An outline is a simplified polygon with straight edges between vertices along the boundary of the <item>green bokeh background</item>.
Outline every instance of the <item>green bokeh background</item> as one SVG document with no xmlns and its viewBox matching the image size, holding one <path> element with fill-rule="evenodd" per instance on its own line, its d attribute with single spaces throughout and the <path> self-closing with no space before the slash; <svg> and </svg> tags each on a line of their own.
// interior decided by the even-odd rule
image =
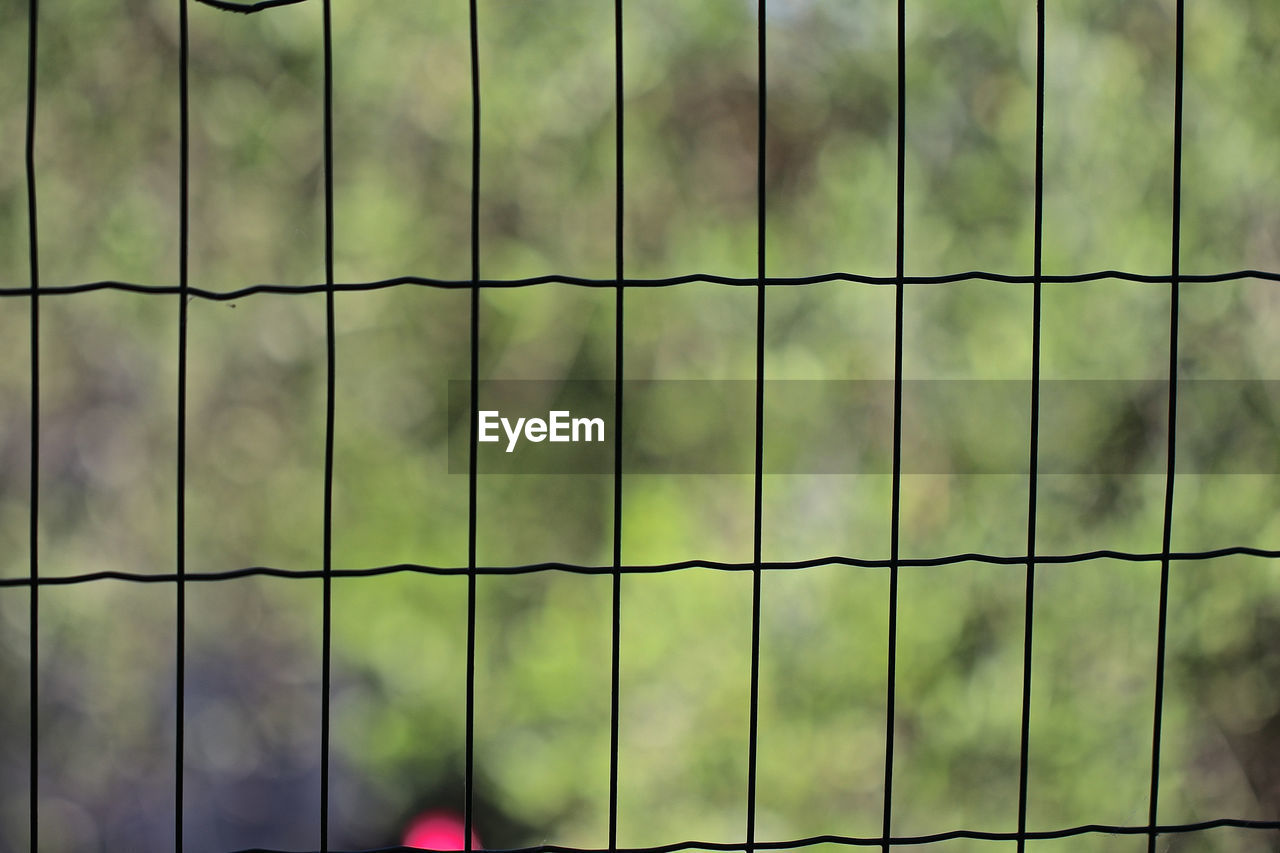
<svg viewBox="0 0 1280 853">
<path fill-rule="evenodd" d="M 41 283 L 51 287 L 103 280 L 174 286 L 178 272 L 178 0 L 44 0 L 40 6 L 36 155 Z M 51 576 L 108 570 L 166 574 L 175 570 L 177 297 L 105 290 L 40 299 L 40 573 Z M 333 0 L 335 263 L 339 282 L 470 276 L 470 93 L 467 4 L 459 0 Z M 602 0 L 479 0 L 482 132 L 479 265 L 484 278 L 614 275 L 613 5 Z M 326 338 L 322 293 L 190 302 L 186 570 L 321 567 Z M 191 2 L 191 285 L 211 290 L 324 282 L 321 6 L 316 0 L 241 17 Z M 743 0 L 626 0 L 624 266 L 628 276 L 756 275 L 757 8 Z M 607 846 L 611 579 L 550 573 L 478 579 L 475 717 L 478 826 L 485 844 Z M 186 850 L 318 845 L 321 589 L 319 580 L 252 578 L 187 586 Z M 40 590 L 41 851 L 169 850 L 173 824 L 174 586 L 107 581 Z M 767 274 L 774 276 L 895 272 L 896 7 L 885 0 L 770 0 L 768 12 Z M 1032 272 L 1035 117 L 1035 5 L 1027 0 L 911 0 L 907 2 L 906 273 Z M 1046 0 L 1044 272 L 1170 272 L 1175 30 L 1173 0 Z M 335 567 L 467 564 L 467 479 L 447 471 L 447 382 L 469 375 L 469 293 L 404 286 L 336 295 Z M 622 580 L 618 842 L 742 841 L 746 814 L 752 576 L 694 569 Z M 763 576 L 757 838 L 880 834 L 889 582 L 884 569 L 824 566 Z M 344 849 L 392 844 L 415 810 L 461 805 L 467 587 L 465 579 L 404 574 L 334 581 L 331 845 Z M 1016 829 L 1025 567 L 968 563 L 900 572 L 894 833 Z M 1031 828 L 1146 823 L 1160 565 L 1101 560 L 1040 568 L 1036 587 L 1028 819 Z M 1160 821 L 1280 816 L 1280 573 L 1272 559 L 1239 556 L 1171 565 Z M 1187 4 L 1181 267 L 1185 273 L 1280 269 L 1280 98 L 1273 88 L 1280 15 L 1269 0 L 1220 0 Z M 23 158 L 27 8 L 0 4 L 0 333 L 0 578 L 28 572 L 31 363 L 28 239 Z M 1027 477 L 965 475 L 963 461 L 1029 442 L 1027 424 L 992 417 L 988 431 L 950 431 L 945 410 L 914 426 L 958 472 L 903 477 L 901 555 L 1023 554 L 1026 540 Z M 495 379 L 613 379 L 614 291 L 551 284 L 481 293 L 480 375 Z M 968 281 L 905 288 L 904 375 L 914 379 L 1029 379 L 1033 291 L 1026 285 Z M 694 283 L 626 291 L 624 374 L 633 379 L 754 379 L 756 290 Z M 1167 378 L 1170 286 L 1105 280 L 1043 287 L 1043 376 L 1059 379 Z M 769 379 L 892 379 L 893 288 L 834 282 L 768 289 L 764 345 Z M 489 476 L 477 488 L 478 562 L 491 566 L 612 560 L 612 478 Z M 1181 441 L 1172 548 L 1280 547 L 1277 472 L 1213 474 L 1213 450 L 1239 432 L 1273 448 L 1280 406 L 1226 400 L 1227 416 Z M 624 477 L 624 563 L 752 559 L 753 483 L 748 475 Z M 765 560 L 889 556 L 889 477 L 777 474 L 764 479 L 762 545 Z M 1189 379 L 1280 379 L 1280 288 L 1270 280 L 1181 285 L 1178 376 Z M 1164 475 L 1048 475 L 1039 481 L 1038 551 L 1160 550 Z M 0 588 L 0 850 L 27 850 L 28 592 Z M 1276 834 L 1217 830 L 1160 840 L 1162 851 L 1276 851 Z M 1143 837 L 1083 836 L 1028 848 L 1139 853 Z M 1072 445 L 1085 458 L 1124 427 L 1120 401 Z M 807 437 L 765 421 L 766 454 L 794 454 Z M 996 850 L 998 843 L 961 840 L 931 846 L 945 853 Z"/>
</svg>

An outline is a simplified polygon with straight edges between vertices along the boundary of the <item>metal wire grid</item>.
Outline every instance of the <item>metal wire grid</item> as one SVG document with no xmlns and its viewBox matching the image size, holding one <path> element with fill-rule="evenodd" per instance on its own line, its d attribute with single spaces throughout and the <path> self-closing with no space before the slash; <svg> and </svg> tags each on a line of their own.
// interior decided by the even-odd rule
<svg viewBox="0 0 1280 853">
<path fill-rule="evenodd" d="M 612 575 L 612 645 L 608 846 L 602 852 L 659 853 L 691 849 L 722 851 L 784 850 L 827 843 L 882 849 L 965 838 L 1010 842 L 1022 853 L 1027 842 L 1092 834 L 1146 835 L 1148 853 L 1154 853 L 1158 836 L 1227 827 L 1280 831 L 1280 822 L 1226 818 L 1183 824 L 1159 824 L 1160 765 L 1170 563 L 1239 554 L 1276 559 L 1280 551 L 1240 546 L 1196 553 L 1171 551 L 1175 471 L 1179 282 L 1222 281 L 1254 278 L 1280 282 L 1280 273 L 1254 270 L 1183 276 L 1180 265 L 1184 50 L 1184 0 L 1177 0 L 1170 274 L 1144 275 L 1111 270 L 1075 275 L 1045 276 L 1042 271 L 1044 170 L 1045 0 L 1037 0 L 1035 192 L 1032 276 L 975 271 L 935 276 L 907 276 L 904 271 L 905 53 L 905 0 L 897 0 L 896 274 L 886 278 L 841 272 L 818 276 L 783 278 L 766 276 L 766 27 L 757 27 L 757 273 L 754 279 L 695 274 L 659 279 L 627 279 L 624 265 L 623 0 L 614 0 L 616 155 L 615 198 L 615 278 L 608 280 L 555 275 L 507 280 L 482 279 L 479 231 L 480 115 L 477 0 L 469 0 L 471 107 L 470 279 L 462 281 L 405 276 L 376 282 L 336 283 L 334 277 L 332 0 L 320 0 L 323 18 L 324 284 L 257 285 L 230 292 L 205 291 L 189 284 L 189 0 L 178 0 L 180 149 L 179 270 L 177 287 L 109 281 L 41 288 L 38 243 L 37 186 L 35 165 L 39 0 L 29 0 L 25 159 L 28 206 L 30 287 L 0 289 L 0 296 L 30 297 L 31 459 L 40 458 L 40 296 L 106 289 L 178 296 L 178 325 L 176 568 L 172 574 L 143 574 L 109 571 L 57 577 L 41 577 L 38 545 L 40 472 L 34 463 L 30 472 L 30 560 L 27 578 L 0 579 L 0 587 L 28 587 L 30 607 L 29 688 L 33 710 L 38 699 L 38 600 L 41 587 L 111 579 L 176 585 L 174 851 L 184 849 L 183 794 L 186 584 L 257 575 L 323 579 L 321 766 L 319 851 L 333 853 L 329 845 L 329 784 L 332 579 L 407 572 L 468 577 L 464 822 L 465 850 L 471 852 L 473 819 L 476 578 L 481 575 L 556 571 Z M 476 564 L 479 290 L 556 283 L 615 289 L 615 423 L 622 420 L 624 308 L 626 288 L 671 286 L 696 281 L 752 287 L 757 291 L 753 559 L 749 564 L 693 560 L 663 564 L 626 565 L 621 556 L 622 504 L 621 429 L 614 432 L 612 564 L 605 567 L 548 562 L 501 568 Z M 254 293 L 315 293 L 326 293 L 326 419 L 322 569 L 290 570 L 260 566 L 222 572 L 188 573 L 185 567 L 185 486 L 188 299 L 231 300 Z M 335 360 L 334 293 L 398 286 L 470 289 L 470 414 L 468 561 L 465 567 L 404 564 L 358 569 L 332 568 Z M 894 286 L 896 290 L 894 408 L 890 556 L 886 561 L 843 556 L 768 563 L 761 558 L 763 461 L 764 331 L 768 287 L 842 281 Z M 694 567 L 753 573 L 749 738 L 745 833 L 741 842 L 684 841 L 655 847 L 617 847 L 620 611 L 623 575 L 678 571 Z M 1034 289 L 1028 520 L 1025 555 L 1013 557 L 971 553 L 925 559 L 899 558 L 902 421 L 903 301 L 905 286 L 966 280 L 1030 284 Z M 1036 529 L 1040 383 L 1041 285 L 1046 282 L 1083 282 L 1103 279 L 1169 284 L 1171 290 L 1167 459 L 1161 552 L 1137 553 L 1102 550 L 1062 555 L 1036 554 Z M 761 580 L 764 571 L 795 570 L 830 564 L 888 569 L 890 577 L 882 832 L 873 838 L 832 835 L 770 841 L 756 839 L 756 812 Z M 944 566 L 968 561 L 1026 566 L 1017 830 L 1011 833 L 961 829 L 928 835 L 892 836 L 899 568 L 909 566 Z M 1036 563 L 1074 563 L 1106 558 L 1134 562 L 1159 562 L 1161 568 L 1148 818 L 1146 825 L 1084 825 L 1041 831 L 1027 829 L 1029 734 Z M 33 711 L 30 722 L 30 845 L 39 849 L 39 717 Z M 218 9 L 247 14 L 306 0 L 269 0 L 248 4 L 216 0 L 195 0 Z M 520 850 L 553 853 L 593 853 L 593 849 L 543 845 Z M 758 21 L 764 20 L 768 0 L 758 0 Z"/>
</svg>

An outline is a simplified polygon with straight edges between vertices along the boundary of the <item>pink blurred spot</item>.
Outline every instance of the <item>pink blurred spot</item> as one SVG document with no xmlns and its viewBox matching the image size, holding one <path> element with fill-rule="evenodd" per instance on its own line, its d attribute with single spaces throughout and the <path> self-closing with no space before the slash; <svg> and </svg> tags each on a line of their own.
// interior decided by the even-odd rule
<svg viewBox="0 0 1280 853">
<path fill-rule="evenodd" d="M 451 850 L 465 850 L 465 825 L 463 819 L 453 813 L 445 811 L 433 811 L 424 813 L 414 818 L 406 831 L 402 844 L 406 847 L 418 849 Z M 478 851 L 483 849 L 479 836 L 473 827 L 471 835 L 471 849 Z"/>
</svg>

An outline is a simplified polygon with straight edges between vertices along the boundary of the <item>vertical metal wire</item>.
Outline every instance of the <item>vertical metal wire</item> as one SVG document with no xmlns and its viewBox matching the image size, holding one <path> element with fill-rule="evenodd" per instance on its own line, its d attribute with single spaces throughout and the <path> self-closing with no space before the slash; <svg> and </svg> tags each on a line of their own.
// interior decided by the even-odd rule
<svg viewBox="0 0 1280 853">
<path fill-rule="evenodd" d="M 472 96 L 472 129 L 470 223 L 471 260 L 470 319 L 470 425 L 468 523 L 468 594 L 467 615 L 465 764 L 464 783 L 464 850 L 470 853 L 472 848 L 474 773 L 474 705 L 477 563 L 478 398 L 479 370 L 480 244 L 479 229 L 481 126 L 481 95 L 479 61 L 477 0 L 469 0 L 470 65 Z"/>
<path fill-rule="evenodd" d="M 613 566 L 612 589 L 610 736 L 609 801 L 608 845 L 611 852 L 617 849 L 620 689 L 622 522 L 623 487 L 622 482 L 622 446 L 624 358 L 624 242 L 625 206 L 623 18 L 623 0 L 614 0 L 615 94 L 615 321 L 613 516 L 612 553 Z"/>
<path fill-rule="evenodd" d="M 1172 185 L 1169 371 L 1168 384 L 1168 427 L 1158 623 L 1148 827 L 1148 853 L 1155 853 L 1157 840 L 1160 768 L 1167 639 L 1167 623 L 1175 475 L 1180 269 L 1184 58 L 1184 0 L 1177 0 L 1175 16 L 1175 66 L 1174 143 Z"/>
<path fill-rule="evenodd" d="M 175 701 L 174 810 L 175 814 L 174 847 L 176 853 L 181 853 L 184 846 L 185 665 L 186 615 L 186 503 L 185 499 L 186 483 L 188 314 L 189 204 L 189 39 L 188 0 L 179 0 L 179 119 L 180 123 L 179 212 L 179 319 L 177 413 L 176 549 L 176 594 Z"/>
<path fill-rule="evenodd" d="M 331 0 L 322 0 L 323 29 L 324 103 L 324 171 L 326 318 L 326 412 L 323 545 L 322 698 L 321 741 L 320 849 L 324 853 L 329 850 L 331 680 L 333 495 L 336 374 L 336 354 L 334 264 L 333 128 L 333 78 Z"/>
<path fill-rule="evenodd" d="M 30 709 L 29 732 L 29 826 L 30 849 L 36 853 L 39 837 L 39 712 L 38 668 L 39 660 L 39 546 L 40 374 L 40 276 L 35 149 L 39 0 L 28 0 L 28 51 L 25 152 L 29 243 L 30 309 L 30 361 L 31 365 L 30 406 L 29 563 L 29 683 Z"/>
<path fill-rule="evenodd" d="M 757 49 L 758 68 L 757 143 L 757 270 L 755 414 L 752 620 L 747 812 L 746 819 L 746 852 L 752 853 L 756 843 L 756 818 L 761 612 L 762 567 L 763 463 L 765 349 L 766 317 L 766 143 L 767 109 L 767 0 L 758 0 Z"/>
<path fill-rule="evenodd" d="M 1036 9 L 1037 42 L 1036 65 L 1036 104 L 1033 251 L 1032 375 L 1027 528 L 1021 720 L 1020 733 L 1018 812 L 1017 825 L 1017 853 L 1025 850 L 1025 835 L 1027 828 L 1033 638 L 1035 603 L 1037 512 L 1038 492 L 1040 400 L 1042 316 L 1043 159 L 1045 83 L 1045 13 L 1044 0 L 1037 0 Z"/>
<path fill-rule="evenodd" d="M 883 853 L 889 853 L 892 834 L 892 804 L 895 734 L 900 537 L 903 343 L 905 280 L 905 137 L 906 71 L 905 0 L 897 0 L 897 119 L 895 293 L 894 408 L 890 522 L 890 581 L 888 609 L 888 633 L 885 740 L 886 750 L 884 771 L 881 846 Z"/>
</svg>

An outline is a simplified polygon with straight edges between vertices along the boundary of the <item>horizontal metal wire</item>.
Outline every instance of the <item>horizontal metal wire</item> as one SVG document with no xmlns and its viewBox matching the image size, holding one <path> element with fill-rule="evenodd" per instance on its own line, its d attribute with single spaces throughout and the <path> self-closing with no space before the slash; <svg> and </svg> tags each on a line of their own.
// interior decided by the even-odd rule
<svg viewBox="0 0 1280 853">
<path fill-rule="evenodd" d="M 283 294 L 325 293 L 329 286 L 323 283 L 298 284 L 259 284 L 228 291 L 189 287 L 184 290 L 179 285 L 152 285 L 111 280 L 42 287 L 38 291 L 40 296 L 73 294 L 102 290 L 112 290 L 145 294 L 176 295 L 184 292 L 192 297 L 218 301 L 229 301 L 260 293 Z M 334 283 L 333 290 L 339 292 L 369 291 L 405 286 L 468 290 L 477 285 L 486 289 L 518 288 L 548 284 L 555 284 L 614 289 L 620 284 L 617 278 L 598 279 L 555 274 L 527 278 L 464 280 L 404 276 L 368 282 Z M 1102 270 L 1071 275 L 1017 275 L 983 271 L 971 271 L 929 276 L 902 276 L 901 283 L 912 285 L 928 285 L 978 281 L 1017 284 L 1052 283 L 1078 283 L 1111 280 L 1168 285 L 1172 280 L 1170 275 L 1145 274 L 1114 270 Z M 627 278 L 620 281 L 626 287 L 666 287 L 694 283 L 708 283 L 755 288 L 763 281 L 758 277 L 740 277 L 695 273 L 665 278 Z M 765 286 L 800 286 L 837 282 L 845 282 L 877 285 L 897 285 L 900 279 L 892 276 L 873 276 L 843 271 L 802 277 L 768 277 L 763 279 Z M 1280 272 L 1247 269 L 1228 272 L 1178 275 L 1178 282 L 1221 282 L 1253 279 L 1280 282 Z M 0 287 L 0 297 L 30 297 L 33 291 L 30 287 Z"/>
<path fill-rule="evenodd" d="M 852 846 L 921 845 L 963 839 L 1015 842 L 1019 840 L 1049 840 L 1096 834 L 1149 836 L 1154 835 L 1181 834 L 1224 828 L 1270 831 L 1280 830 L 1280 821 L 1240 819 L 1216 819 L 1194 823 L 1147 826 L 1091 824 L 1053 830 L 1018 832 L 997 832 L 974 830 L 956 830 L 926 835 L 882 837 L 859 837 L 835 835 L 823 835 L 785 841 L 756 841 L 751 847 L 756 850 L 786 850 L 825 844 Z M 675 853 L 686 850 L 741 851 L 747 847 L 743 843 L 689 841 L 649 847 L 587 848 L 549 845 L 493 850 L 488 853 Z M 330 853 L 411 853 L 424 849 L 393 846 L 355 851 L 330 851 Z M 316 851 L 290 851 L 268 848 L 249 848 L 235 853 L 316 853 Z"/>
<path fill-rule="evenodd" d="M 227 0 L 197 0 L 195 1 L 216 9 L 244 14 L 249 14 L 276 7 L 299 4 L 307 0 L 261 0 L 251 3 L 238 3 Z"/>
<path fill-rule="evenodd" d="M 554 571 L 585 575 L 611 575 L 616 571 L 626 574 L 656 574 L 696 568 L 724 571 L 751 571 L 757 568 L 770 571 L 799 570 L 834 565 L 879 569 L 897 567 L 937 567 L 972 562 L 999 565 L 1026 565 L 1030 558 L 1025 555 L 1006 556 L 976 553 L 963 553 L 929 558 L 871 559 L 843 556 L 833 556 L 795 561 L 730 562 L 695 559 L 669 563 L 614 566 L 548 562 L 508 566 L 436 566 L 408 563 L 362 568 L 332 569 L 328 576 L 335 578 L 368 577 L 404 573 L 443 576 L 492 575 L 519 575 Z M 1172 561 L 1200 561 L 1229 556 L 1249 556 L 1280 560 L 1280 551 L 1243 546 L 1234 546 L 1205 551 L 1165 552 L 1132 552 L 1105 550 L 1056 555 L 1036 554 L 1033 561 L 1038 564 L 1070 564 L 1106 559 L 1137 563 Z M 148 583 L 176 582 L 180 577 L 175 573 L 145 573 L 103 571 L 73 575 L 59 576 L 40 575 L 34 582 L 40 586 L 61 586 L 108 580 Z M 217 572 L 187 572 L 180 578 L 185 582 L 211 582 L 258 576 L 295 579 L 317 579 L 326 576 L 323 570 L 296 570 L 262 566 L 256 566 Z M 29 587 L 34 581 L 28 576 L 0 579 L 0 587 Z"/>
</svg>

